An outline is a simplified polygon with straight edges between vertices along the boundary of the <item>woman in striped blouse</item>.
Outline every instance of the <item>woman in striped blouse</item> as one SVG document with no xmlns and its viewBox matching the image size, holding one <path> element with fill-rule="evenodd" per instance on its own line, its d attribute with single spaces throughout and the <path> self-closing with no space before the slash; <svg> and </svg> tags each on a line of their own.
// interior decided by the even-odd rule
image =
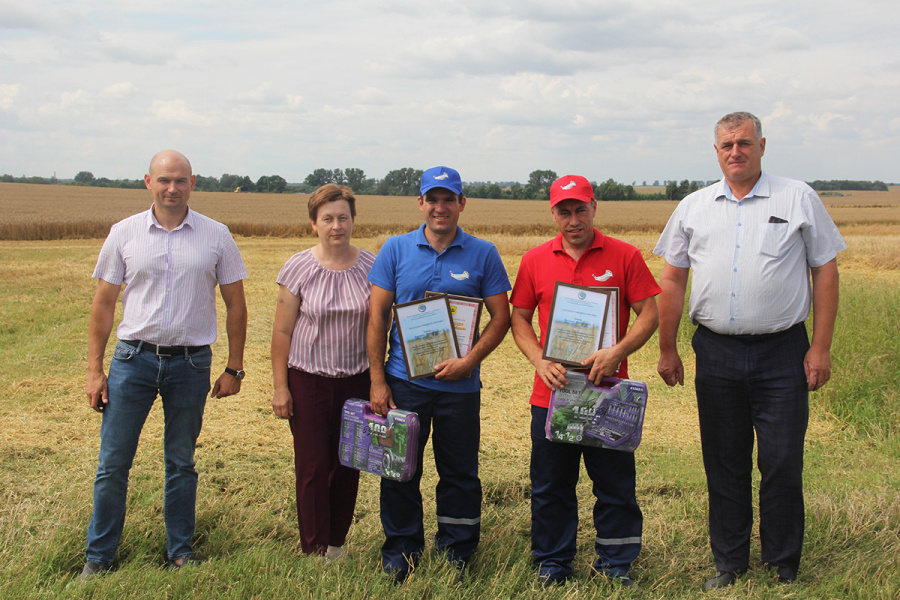
<svg viewBox="0 0 900 600">
<path fill-rule="evenodd" d="M 294 443 L 298 520 L 302 552 L 326 556 L 326 560 L 335 560 L 344 555 L 343 545 L 353 517 L 358 487 L 359 471 L 340 465 L 338 454 L 342 405 L 349 398 L 368 399 L 370 383 L 365 339 L 371 286 L 366 279 L 376 255 L 350 244 L 355 214 L 355 198 L 349 187 L 327 184 L 314 191 L 309 200 L 309 219 L 320 243 L 294 255 L 282 267 L 277 279 L 279 286 L 271 349 L 274 382 L 273 409 L 277 417 L 289 419 Z"/>
</svg>

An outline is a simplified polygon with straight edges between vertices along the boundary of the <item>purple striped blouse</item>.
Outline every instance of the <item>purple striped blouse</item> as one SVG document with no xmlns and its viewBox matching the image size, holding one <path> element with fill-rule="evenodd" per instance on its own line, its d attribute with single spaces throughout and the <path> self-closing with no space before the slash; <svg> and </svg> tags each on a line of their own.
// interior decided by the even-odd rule
<svg viewBox="0 0 900 600">
<path fill-rule="evenodd" d="M 336 271 L 325 268 L 313 256 L 311 250 L 306 250 L 292 256 L 281 269 L 276 281 L 302 300 L 292 335 L 288 359 L 289 367 L 325 377 L 346 377 L 366 371 L 369 366 L 366 348 L 366 333 L 371 285 L 366 278 L 376 258 L 372 252 L 361 250 L 357 262 L 346 270 Z"/>
<path fill-rule="evenodd" d="M 159 345 L 178 345 L 199 346 L 213 343 L 217 338 L 216 285 L 234 283 L 248 277 L 235 241 L 226 226 L 190 209 L 183 223 L 170 232 L 160 226 L 150 209 L 114 224 L 101 250 L 93 276 L 115 285 L 126 284 L 122 297 L 123 318 L 117 330 L 117 338 L 124 340 L 141 340 Z"/>
</svg>

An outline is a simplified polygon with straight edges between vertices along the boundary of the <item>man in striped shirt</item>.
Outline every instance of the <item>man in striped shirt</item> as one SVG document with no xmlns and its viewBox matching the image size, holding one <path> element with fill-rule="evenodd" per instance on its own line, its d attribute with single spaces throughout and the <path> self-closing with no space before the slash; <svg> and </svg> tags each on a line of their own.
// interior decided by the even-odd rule
<svg viewBox="0 0 900 600">
<path fill-rule="evenodd" d="M 142 426 L 158 394 L 164 409 L 165 507 L 168 565 L 178 569 L 191 561 L 197 482 L 194 459 L 195 444 L 201 428 L 206 396 L 210 391 L 211 345 L 217 337 L 215 291 L 218 286 L 227 310 L 228 361 L 225 370 L 211 389 L 216 399 L 240 392 L 247 314 L 242 281 L 247 275 L 240 253 L 227 227 L 189 209 L 188 200 L 196 182 L 189 161 L 180 153 L 169 150 L 158 153 L 152 160 L 144 182 L 154 201 L 149 210 L 114 224 L 101 250 L 93 276 L 98 280 L 90 316 L 86 392 L 91 408 L 102 413 L 99 463 L 94 488 L 94 508 L 87 535 L 86 561 L 82 579 L 110 569 L 124 525 L 128 479 Z M 113 325 L 116 304 L 123 284 L 123 318 L 117 329 L 117 343 L 107 379 L 103 366 L 105 350 Z"/>
<path fill-rule="evenodd" d="M 730 586 L 748 568 L 752 514 L 752 454 L 755 434 L 758 444 L 761 562 L 784 582 L 794 582 L 799 566 L 804 530 L 802 476 L 804 441 L 809 415 L 808 392 L 821 388 L 830 379 L 830 350 L 838 302 L 838 272 L 836 254 L 847 247 L 817 194 L 803 182 L 765 174 L 760 167 L 766 144 L 759 119 L 748 112 L 726 114 L 715 126 L 715 147 L 724 180 L 688 196 L 677 206 L 653 252 L 667 260 L 661 278 L 658 372 L 668 385 L 683 384 L 684 369 L 676 343 L 690 269 L 694 270 L 689 308 L 691 321 L 698 326 L 692 343 L 696 356 L 696 388 L 703 458 L 708 482 L 710 541 L 718 573 L 703 586 L 705 590 Z M 812 301 L 815 319 L 811 344 L 804 324 Z"/>
</svg>

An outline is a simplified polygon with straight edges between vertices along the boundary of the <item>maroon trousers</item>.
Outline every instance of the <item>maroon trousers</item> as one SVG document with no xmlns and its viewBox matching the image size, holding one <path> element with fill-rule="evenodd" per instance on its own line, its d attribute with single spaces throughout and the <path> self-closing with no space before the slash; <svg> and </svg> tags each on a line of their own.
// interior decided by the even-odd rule
<svg viewBox="0 0 900 600">
<path fill-rule="evenodd" d="M 289 420 L 293 436 L 296 480 L 296 498 L 301 546 L 304 553 L 324 554 L 328 546 L 343 546 L 352 521 L 358 489 L 359 471 L 340 465 L 338 451 L 343 403 L 350 398 L 369 399 L 370 383 L 368 370 L 360 374 L 344 378 L 329 378 L 311 374 L 291 368 L 288 374 L 288 382 L 293 401 L 293 415 Z"/>
</svg>

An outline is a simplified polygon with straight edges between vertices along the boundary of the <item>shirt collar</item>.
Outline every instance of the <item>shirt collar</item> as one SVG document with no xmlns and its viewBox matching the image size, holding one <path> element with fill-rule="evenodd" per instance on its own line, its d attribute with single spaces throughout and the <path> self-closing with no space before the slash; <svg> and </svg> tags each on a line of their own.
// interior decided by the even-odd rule
<svg viewBox="0 0 900 600">
<path fill-rule="evenodd" d="M 151 206 L 147 213 L 146 225 L 148 230 L 155 227 L 165 230 L 165 228 L 160 225 L 154 213 L 152 203 Z M 184 226 L 188 226 L 192 229 L 196 228 L 196 220 L 192 211 L 188 206 L 188 211 L 185 218 L 179 226 L 172 230 L 173 231 L 180 229 Z"/>
<path fill-rule="evenodd" d="M 768 197 L 771 195 L 769 182 L 766 173 L 762 171 L 759 178 L 751 190 L 742 200 L 750 199 L 756 197 Z M 720 200 L 725 199 L 733 201 L 737 200 L 724 178 L 717 184 L 716 196 L 715 199 Z"/>
<path fill-rule="evenodd" d="M 592 243 L 588 250 L 589 251 L 603 248 L 605 237 L 597 228 L 593 228 L 594 234 Z M 562 243 L 563 238 L 561 232 L 551 241 L 551 250 L 554 252 L 565 252 Z"/>
<path fill-rule="evenodd" d="M 418 246 L 427 246 L 432 247 L 425 236 L 425 229 L 426 225 L 424 223 L 415 231 L 415 241 Z M 464 247 L 465 239 L 469 236 L 457 225 L 455 237 L 453 241 L 448 247 Z"/>
</svg>

